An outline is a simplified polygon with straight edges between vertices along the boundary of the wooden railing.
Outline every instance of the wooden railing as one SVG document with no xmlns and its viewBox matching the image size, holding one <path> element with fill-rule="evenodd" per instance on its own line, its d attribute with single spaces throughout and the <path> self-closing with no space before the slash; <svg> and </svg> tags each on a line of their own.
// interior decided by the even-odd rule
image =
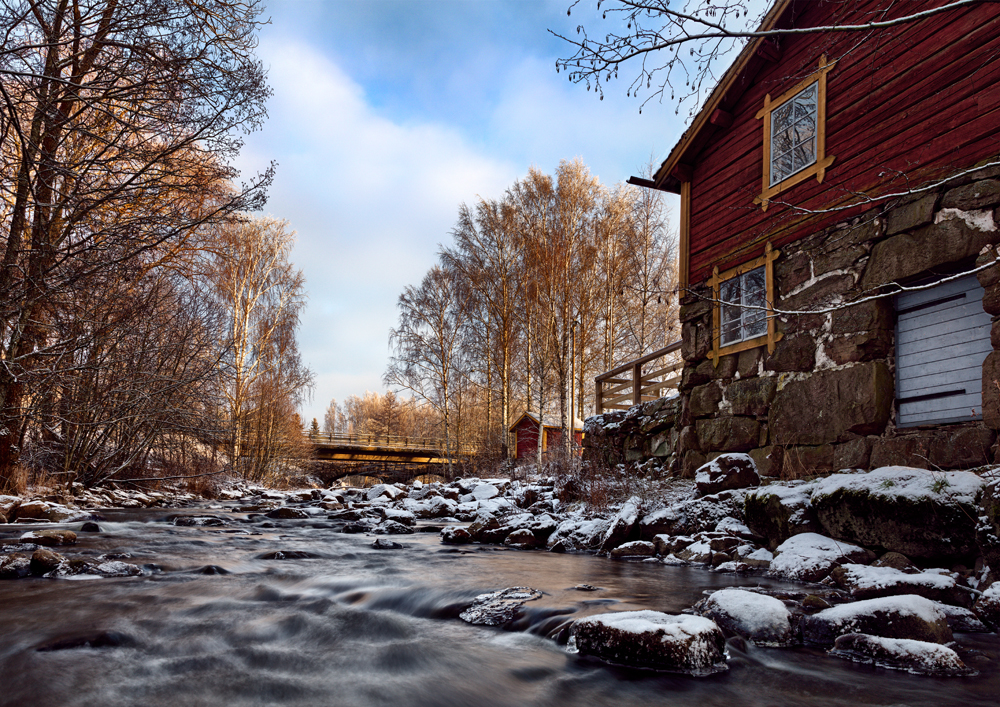
<svg viewBox="0 0 1000 707">
<path fill-rule="evenodd" d="M 309 440 L 315 444 L 332 447 L 361 447 L 381 449 L 407 451 L 411 450 L 418 451 L 425 450 L 429 451 L 446 452 L 446 446 L 444 438 L 430 437 L 409 437 L 389 435 L 365 434 L 339 434 L 309 433 Z M 450 452 L 454 455 L 468 455 L 476 452 L 474 445 L 466 444 L 459 445 L 452 439 Z"/>
<path fill-rule="evenodd" d="M 624 364 L 595 378 L 596 400 L 596 415 L 612 409 L 626 409 L 643 402 L 663 397 L 665 390 L 677 388 L 683 363 L 679 356 L 670 356 L 680 350 L 682 342 L 676 341 L 666 347 L 642 357 Z M 660 367 L 650 372 L 644 373 L 643 366 L 664 358 L 668 359 L 659 363 Z"/>
</svg>

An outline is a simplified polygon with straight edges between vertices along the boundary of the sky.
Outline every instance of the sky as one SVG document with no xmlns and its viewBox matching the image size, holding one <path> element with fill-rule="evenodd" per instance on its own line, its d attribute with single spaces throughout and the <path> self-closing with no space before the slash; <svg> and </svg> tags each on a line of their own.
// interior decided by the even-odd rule
<svg viewBox="0 0 1000 707">
<path fill-rule="evenodd" d="M 627 80 L 607 84 L 604 101 L 555 71 L 555 59 L 569 57 L 571 46 L 546 30 L 572 35 L 580 22 L 597 27 L 593 1 L 567 15 L 568 0 L 273 0 L 264 13 L 272 22 L 261 31 L 258 55 L 266 68 L 274 94 L 268 104 L 269 119 L 261 130 L 248 136 L 238 164 L 246 179 L 276 161 L 277 172 L 265 212 L 286 221 L 298 236 L 291 260 L 305 273 L 309 300 L 301 321 L 299 344 L 303 360 L 316 376 L 313 394 L 302 410 L 303 420 L 322 419 L 330 400 L 386 389 L 381 380 L 389 357 L 389 331 L 397 322 L 396 300 L 405 286 L 418 284 L 450 237 L 461 204 L 499 197 L 532 166 L 551 174 L 561 161 L 579 157 L 604 184 L 613 185 L 641 172 L 650 159 L 659 165 L 684 130 L 672 106 L 650 102 L 639 114 L 639 100 L 626 97 Z"/>
</svg>

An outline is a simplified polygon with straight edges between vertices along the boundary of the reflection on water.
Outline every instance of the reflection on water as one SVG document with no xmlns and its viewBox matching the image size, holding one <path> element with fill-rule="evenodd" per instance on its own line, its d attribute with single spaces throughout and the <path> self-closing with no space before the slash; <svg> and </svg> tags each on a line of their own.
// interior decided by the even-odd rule
<svg viewBox="0 0 1000 707">
<path fill-rule="evenodd" d="M 827 657 L 822 651 L 730 647 L 729 672 L 701 679 L 616 669 L 569 653 L 553 639 L 567 620 L 596 612 L 647 608 L 676 613 L 694 604 L 706 589 L 770 581 L 714 574 L 701 569 L 611 561 L 590 556 L 511 551 L 488 547 L 444 548 L 433 534 L 398 537 L 404 550 L 372 550 L 370 537 L 341 534 L 327 522 L 290 522 L 274 529 L 236 521 L 224 528 L 175 527 L 162 521 L 166 515 L 145 511 L 118 514 L 101 535 L 82 534 L 80 544 L 68 552 L 95 555 L 123 551 L 150 573 L 142 577 L 83 581 L 32 579 L 0 582 L 0 705 L 65 706 L 197 705 L 494 706 L 667 705 L 995 705 L 1000 689 L 997 666 L 1000 643 L 995 635 L 961 637 L 991 659 L 976 678 L 933 679 L 859 665 Z M 454 618 L 469 599 L 482 591 L 518 585 L 533 586 L 546 592 L 529 610 L 517 633 L 472 626 Z M 273 559 L 277 550 L 299 559 Z M 594 585 L 596 591 L 578 591 L 582 584 Z"/>
</svg>

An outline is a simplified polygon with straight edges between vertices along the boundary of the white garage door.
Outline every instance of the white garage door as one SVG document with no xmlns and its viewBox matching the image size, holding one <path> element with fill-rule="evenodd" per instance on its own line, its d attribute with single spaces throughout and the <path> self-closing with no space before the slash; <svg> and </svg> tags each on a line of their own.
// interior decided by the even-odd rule
<svg viewBox="0 0 1000 707">
<path fill-rule="evenodd" d="M 897 369 L 896 374 L 897 426 L 901 427 L 982 419 L 982 363 L 991 349 L 990 336 L 991 318 L 982 308 L 983 289 L 973 275 L 927 290 L 898 295 L 896 302 L 897 317 L 896 340 Z"/>
</svg>

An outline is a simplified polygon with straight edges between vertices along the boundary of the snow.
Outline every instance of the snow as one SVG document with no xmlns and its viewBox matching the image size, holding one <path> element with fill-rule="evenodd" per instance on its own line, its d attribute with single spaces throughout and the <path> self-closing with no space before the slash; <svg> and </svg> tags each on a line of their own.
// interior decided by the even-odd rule
<svg viewBox="0 0 1000 707">
<path fill-rule="evenodd" d="M 915 501 L 929 498 L 944 501 L 949 499 L 957 503 L 974 504 L 985 483 L 981 477 L 972 472 L 930 472 L 926 470 L 900 466 L 880 467 L 868 473 L 856 474 L 838 474 L 816 481 L 812 486 L 812 499 L 831 494 L 839 490 L 864 492 L 876 497 L 889 498 L 903 498 Z"/>
<path fill-rule="evenodd" d="M 471 494 L 476 500 L 485 501 L 493 498 L 499 495 L 499 491 L 495 485 L 485 483 L 476 486 L 471 493 Z"/>
<path fill-rule="evenodd" d="M 783 603 L 777 598 L 740 589 L 723 589 L 712 594 L 706 601 L 706 613 L 719 614 L 730 619 L 736 631 L 753 641 L 763 643 L 784 643 L 790 638 L 790 613 Z"/>
<path fill-rule="evenodd" d="M 707 618 L 690 615 L 673 615 L 651 610 L 642 610 L 638 611 L 613 612 L 581 619 L 578 623 L 598 623 L 623 633 L 641 635 L 663 630 L 661 642 L 665 643 L 671 640 L 695 636 L 717 629 L 716 623 Z"/>
<path fill-rule="evenodd" d="M 700 485 L 705 484 L 711 484 L 713 481 L 713 473 L 717 477 L 726 473 L 719 462 L 723 457 L 718 457 L 710 462 L 698 468 L 695 479 L 695 483 Z M 750 456 L 744 453 L 728 453 L 723 455 L 725 459 L 745 461 L 756 471 L 756 465 Z"/>
<path fill-rule="evenodd" d="M 943 645 L 910 639 L 898 639 L 875 636 L 865 634 L 856 636 L 851 650 L 834 649 L 831 654 L 854 660 L 861 659 L 879 666 L 904 670 L 916 674 L 949 672 L 963 674 L 969 672 L 955 651 Z"/>
<path fill-rule="evenodd" d="M 748 537 L 753 536 L 752 531 L 744 524 L 735 518 L 727 517 L 721 520 L 715 528 L 715 532 L 725 533 L 739 537 Z"/>
<path fill-rule="evenodd" d="M 824 610 L 818 615 L 841 626 L 848 626 L 861 617 L 873 616 L 878 612 L 915 616 L 928 623 L 933 623 L 946 620 L 946 615 L 942 610 L 937 602 L 915 595 L 899 595 L 889 597 L 877 598 L 839 605 Z"/>
<path fill-rule="evenodd" d="M 778 547 L 770 566 L 770 573 L 796 579 L 808 579 L 831 569 L 840 559 L 853 554 L 863 556 L 866 552 L 863 548 L 814 533 L 803 533 L 791 537 Z"/>
<path fill-rule="evenodd" d="M 760 548 L 746 555 L 744 559 L 772 562 L 774 558 L 774 554 L 765 548 Z"/>
<path fill-rule="evenodd" d="M 846 582 L 861 591 L 869 591 L 902 585 L 927 588 L 938 590 L 949 590 L 955 586 L 955 579 L 949 576 L 942 574 L 943 570 L 927 570 L 914 574 L 905 573 L 895 568 L 870 566 L 855 564 L 846 564 L 842 565 L 848 576 Z"/>
</svg>

